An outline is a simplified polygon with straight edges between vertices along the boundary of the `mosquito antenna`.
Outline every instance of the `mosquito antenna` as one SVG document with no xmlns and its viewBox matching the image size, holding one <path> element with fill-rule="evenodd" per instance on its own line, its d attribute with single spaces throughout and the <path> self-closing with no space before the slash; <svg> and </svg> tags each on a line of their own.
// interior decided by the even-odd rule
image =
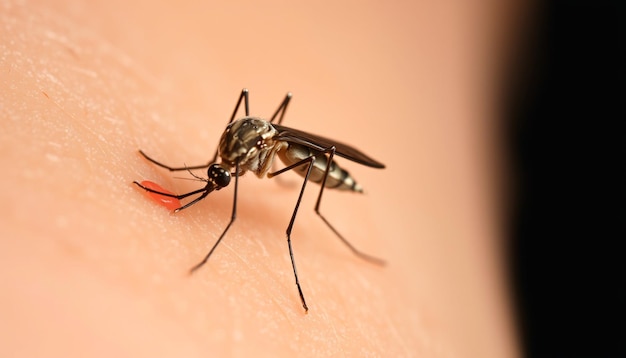
<svg viewBox="0 0 626 358">
<path fill-rule="evenodd" d="M 182 180 L 195 181 L 199 181 L 206 182 L 206 179 L 204 178 L 192 178 L 182 177 L 174 176 L 173 178 Z"/>
</svg>

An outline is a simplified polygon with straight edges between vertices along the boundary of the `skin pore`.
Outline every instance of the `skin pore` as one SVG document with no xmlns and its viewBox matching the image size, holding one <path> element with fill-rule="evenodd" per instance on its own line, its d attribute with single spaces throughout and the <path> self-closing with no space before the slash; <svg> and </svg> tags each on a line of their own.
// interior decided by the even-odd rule
<svg viewBox="0 0 626 358">
<path fill-rule="evenodd" d="M 492 10 L 496 2 L 483 1 L 472 5 L 403 4 L 396 7 L 365 3 L 355 8 L 345 5 L 300 5 L 279 1 L 259 8 L 251 4 L 215 4 L 102 1 L 19 2 L 8 0 L 0 12 L 1 34 L 0 162 L 3 168 L 0 216 L 0 318 L 0 356 L 422 356 L 514 357 L 518 355 L 502 263 L 497 144 L 495 125 L 501 49 L 509 12 Z M 351 144 L 388 166 L 383 171 L 336 159 L 365 189 L 364 195 L 326 190 L 320 211 L 358 249 L 387 261 L 383 268 L 355 257 L 313 212 L 319 186 L 309 183 L 291 236 L 299 277 L 310 311 L 305 315 L 293 280 L 285 233 L 301 183 L 300 176 L 288 173 L 267 181 L 250 174 L 240 177 L 236 221 L 207 264 L 191 276 L 187 271 L 204 257 L 229 221 L 233 202 L 233 184 L 175 215 L 145 196 L 131 181 L 149 180 L 174 193 L 186 193 L 204 185 L 185 172 L 169 173 L 140 157 L 139 148 L 157 160 L 173 166 L 202 164 L 211 157 L 243 86 L 250 89 L 251 114 L 269 118 L 289 90 L 294 94 L 283 124 Z"/>
</svg>

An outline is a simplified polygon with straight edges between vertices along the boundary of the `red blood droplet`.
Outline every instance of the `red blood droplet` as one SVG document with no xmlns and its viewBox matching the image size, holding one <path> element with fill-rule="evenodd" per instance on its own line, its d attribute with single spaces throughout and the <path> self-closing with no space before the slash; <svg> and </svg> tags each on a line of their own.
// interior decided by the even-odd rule
<svg viewBox="0 0 626 358">
<path fill-rule="evenodd" d="M 146 194 L 155 201 L 169 210 L 174 210 L 181 207 L 181 203 L 177 198 L 165 196 L 156 193 L 145 191 Z M 157 184 L 153 182 L 149 181 L 142 181 L 140 184 L 147 188 L 161 192 L 174 195 L 171 192 L 163 188 Z"/>
</svg>

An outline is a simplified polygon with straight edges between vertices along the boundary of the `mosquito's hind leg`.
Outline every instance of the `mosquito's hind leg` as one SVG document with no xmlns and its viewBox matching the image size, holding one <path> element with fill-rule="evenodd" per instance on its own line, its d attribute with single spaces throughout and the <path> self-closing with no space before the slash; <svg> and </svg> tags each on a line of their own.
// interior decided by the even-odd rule
<svg viewBox="0 0 626 358">
<path fill-rule="evenodd" d="M 328 162 L 317 200 L 315 208 L 316 213 L 324 222 L 336 235 L 355 255 L 363 259 L 372 263 L 380 265 L 384 265 L 385 261 L 376 257 L 366 254 L 360 251 L 356 248 L 335 229 L 325 217 L 321 214 L 320 209 L 321 201 L 324 190 L 326 185 L 326 181 L 329 175 L 330 170 L 332 161 L 335 153 L 335 147 L 333 146 L 325 151 L 325 153 L 328 153 Z"/>
</svg>

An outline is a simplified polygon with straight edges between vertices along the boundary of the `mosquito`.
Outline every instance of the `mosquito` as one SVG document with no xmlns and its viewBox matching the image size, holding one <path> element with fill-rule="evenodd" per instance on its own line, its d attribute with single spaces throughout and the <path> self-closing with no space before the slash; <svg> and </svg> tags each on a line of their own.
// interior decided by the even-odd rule
<svg viewBox="0 0 626 358">
<path fill-rule="evenodd" d="M 303 308 L 308 312 L 308 308 L 298 277 L 291 241 L 291 233 L 308 180 L 321 184 L 314 211 L 334 233 L 356 256 L 375 264 L 384 265 L 384 261 L 360 251 L 341 235 L 320 212 L 321 201 L 325 188 L 362 193 L 363 189 L 348 172 L 337 165 L 334 160 L 335 155 L 372 168 L 383 169 L 384 165 L 351 146 L 334 140 L 281 125 L 292 94 L 288 93 L 269 121 L 256 117 L 250 116 L 248 89 L 243 89 L 234 110 L 213 157 L 207 164 L 194 166 L 170 167 L 153 159 L 139 149 L 139 153 L 146 159 L 156 165 L 171 171 L 188 171 L 196 178 L 206 183 L 205 187 L 180 195 L 158 191 L 134 181 L 137 186 L 149 192 L 172 198 L 181 199 L 197 195 L 195 199 L 173 211 L 179 212 L 199 202 L 215 190 L 219 190 L 229 185 L 233 176 L 235 180 L 233 206 L 230 220 L 218 239 L 203 259 L 189 270 L 192 274 L 207 262 L 236 219 L 238 178 L 250 170 L 259 178 L 267 177 L 271 178 L 292 170 L 304 178 L 289 224 L 286 230 L 288 248 L 296 284 Z M 276 156 L 287 166 L 272 173 L 272 167 Z M 208 168 L 206 178 L 195 175 L 191 170 Z M 245 108 L 245 116 L 235 120 L 236 115 L 243 101 Z M 215 162 L 220 158 L 220 163 Z"/>
</svg>

